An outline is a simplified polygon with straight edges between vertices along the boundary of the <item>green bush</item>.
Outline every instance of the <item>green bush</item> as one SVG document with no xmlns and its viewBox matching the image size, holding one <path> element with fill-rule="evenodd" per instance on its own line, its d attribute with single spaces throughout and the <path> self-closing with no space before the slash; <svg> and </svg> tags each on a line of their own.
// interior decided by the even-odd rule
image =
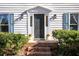
<svg viewBox="0 0 79 59">
<path fill-rule="evenodd" d="M 71 55 L 69 56 L 74 55 L 79 55 L 79 31 L 71 30 L 56 30 L 52 32 L 54 37 L 58 39 L 59 40 L 59 44 L 58 55 L 69 55 L 67 56 Z"/>
<path fill-rule="evenodd" d="M 28 37 L 22 34 L 18 34 L 10 33 L 4 33 L 0 32 L 0 55 L 16 55 L 18 53 L 19 49 L 21 49 L 23 45 L 27 43 L 28 39 Z"/>
</svg>

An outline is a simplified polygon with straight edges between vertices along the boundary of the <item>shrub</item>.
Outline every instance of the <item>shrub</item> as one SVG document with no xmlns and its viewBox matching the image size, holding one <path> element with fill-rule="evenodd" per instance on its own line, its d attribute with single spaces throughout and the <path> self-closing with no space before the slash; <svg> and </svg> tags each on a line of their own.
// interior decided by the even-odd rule
<svg viewBox="0 0 79 59">
<path fill-rule="evenodd" d="M 21 49 L 23 45 L 27 43 L 28 39 L 28 37 L 22 34 L 18 34 L 8 33 L 4 33 L 0 32 L 0 55 L 16 55 L 17 54 L 19 49 Z"/>
<path fill-rule="evenodd" d="M 79 31 L 71 30 L 56 30 L 52 32 L 54 37 L 58 39 L 59 39 L 59 44 L 58 55 L 79 55 Z"/>
</svg>

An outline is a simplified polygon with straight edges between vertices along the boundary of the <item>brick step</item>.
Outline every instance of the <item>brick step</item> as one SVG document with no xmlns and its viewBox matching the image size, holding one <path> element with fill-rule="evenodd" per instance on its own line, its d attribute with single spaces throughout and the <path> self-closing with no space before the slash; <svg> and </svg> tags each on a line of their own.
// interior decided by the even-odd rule
<svg viewBox="0 0 79 59">
<path fill-rule="evenodd" d="M 28 46 L 37 47 L 55 47 L 53 48 L 57 47 L 57 43 L 39 43 L 33 44 L 35 43 L 29 43 Z"/>
<path fill-rule="evenodd" d="M 27 56 L 51 56 L 53 54 L 50 52 L 27 52 Z"/>
<path fill-rule="evenodd" d="M 28 47 L 28 51 L 31 52 L 49 52 L 50 51 L 50 47 Z"/>
<path fill-rule="evenodd" d="M 23 49 L 24 51 L 24 55 L 31 56 L 49 56 L 56 55 L 58 44 L 57 42 L 53 42 L 45 41 L 38 41 L 36 42 L 31 42 L 25 45 Z"/>
<path fill-rule="evenodd" d="M 53 56 L 50 54 L 29 54 L 31 55 L 26 55 L 29 56 Z"/>
</svg>

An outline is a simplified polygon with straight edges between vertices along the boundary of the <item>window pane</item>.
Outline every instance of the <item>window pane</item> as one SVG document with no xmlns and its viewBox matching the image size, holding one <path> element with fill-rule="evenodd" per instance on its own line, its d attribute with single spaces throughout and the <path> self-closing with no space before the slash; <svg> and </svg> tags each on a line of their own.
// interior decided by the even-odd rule
<svg viewBox="0 0 79 59">
<path fill-rule="evenodd" d="M 78 14 L 70 14 L 70 24 L 77 24 L 78 20 Z"/>
<path fill-rule="evenodd" d="M 70 30 L 78 30 L 78 14 L 74 13 L 70 14 Z"/>
<path fill-rule="evenodd" d="M 46 26 L 48 26 L 48 16 L 46 16 Z"/>
<path fill-rule="evenodd" d="M 32 26 L 32 16 L 30 16 L 30 26 Z"/>
<path fill-rule="evenodd" d="M 1 24 L 8 24 L 8 22 L 7 18 L 3 18 Z"/>
<path fill-rule="evenodd" d="M 8 14 L 0 14 L 0 28 L 1 32 L 8 32 L 8 16 L 7 18 Z"/>
<path fill-rule="evenodd" d="M 8 32 L 8 26 L 1 26 L 1 32 Z"/>
<path fill-rule="evenodd" d="M 78 30 L 78 27 L 77 29 L 78 25 L 70 25 L 70 30 Z"/>
</svg>

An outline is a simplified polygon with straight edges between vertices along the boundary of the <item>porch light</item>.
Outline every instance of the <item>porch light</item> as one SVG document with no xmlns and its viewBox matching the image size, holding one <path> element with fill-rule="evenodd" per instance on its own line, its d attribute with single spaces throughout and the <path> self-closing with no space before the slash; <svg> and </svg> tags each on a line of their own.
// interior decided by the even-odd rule
<svg viewBox="0 0 79 59">
<path fill-rule="evenodd" d="M 50 19 L 54 19 L 53 20 L 57 18 L 57 15 L 55 13 L 53 16 L 52 15 Z"/>
</svg>

